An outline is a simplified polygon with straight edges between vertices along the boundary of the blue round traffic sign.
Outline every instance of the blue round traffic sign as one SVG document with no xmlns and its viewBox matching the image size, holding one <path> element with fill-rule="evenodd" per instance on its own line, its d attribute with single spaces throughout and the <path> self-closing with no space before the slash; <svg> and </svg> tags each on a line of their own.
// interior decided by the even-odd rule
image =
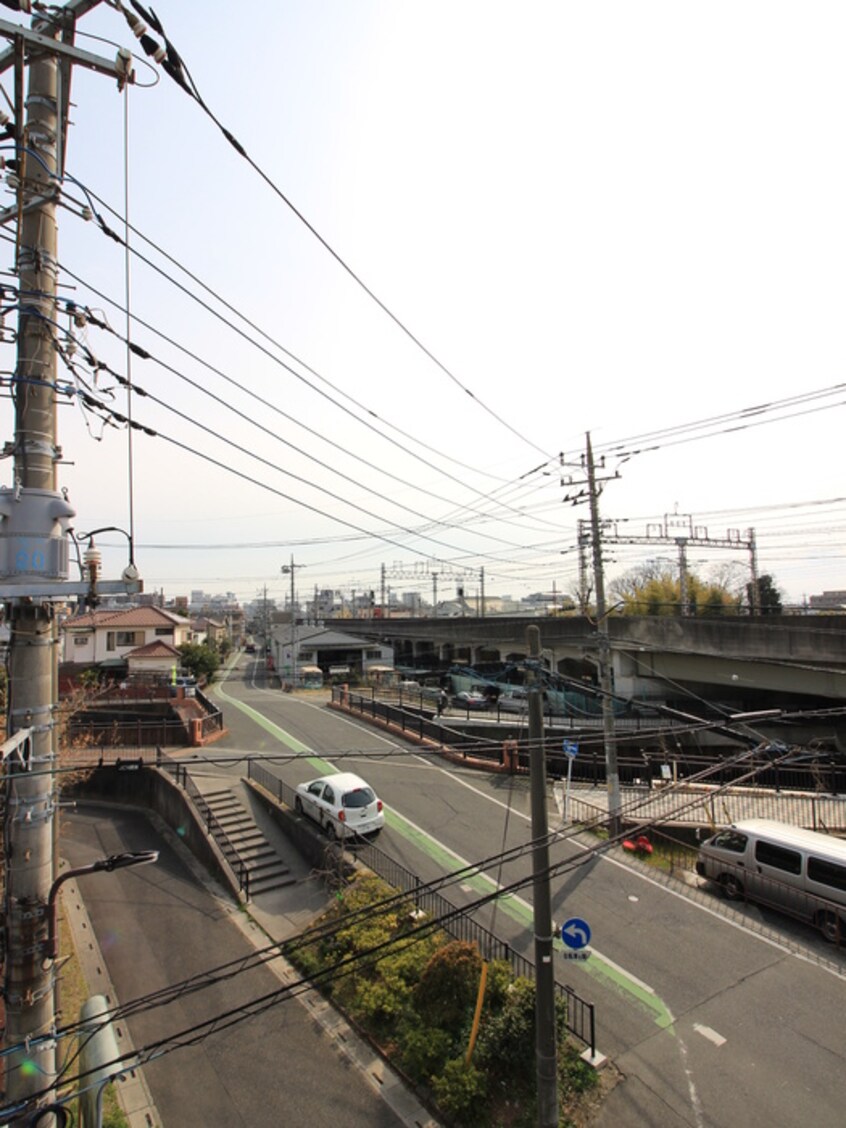
<svg viewBox="0 0 846 1128">
<path fill-rule="evenodd" d="M 591 931 L 589 925 L 583 919 L 574 917 L 569 919 L 561 926 L 560 933 L 561 939 L 566 946 L 573 950 L 579 950 L 587 946 L 591 937 Z"/>
</svg>

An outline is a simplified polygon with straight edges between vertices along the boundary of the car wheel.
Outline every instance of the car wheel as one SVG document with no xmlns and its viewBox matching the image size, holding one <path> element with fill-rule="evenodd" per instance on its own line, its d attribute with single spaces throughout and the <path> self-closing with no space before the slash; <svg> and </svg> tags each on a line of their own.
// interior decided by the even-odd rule
<svg viewBox="0 0 846 1128">
<path fill-rule="evenodd" d="M 723 874 L 720 881 L 726 899 L 731 900 L 739 900 L 743 898 L 744 894 L 744 890 L 742 882 L 735 876 L 730 874 Z"/>
<path fill-rule="evenodd" d="M 830 943 L 839 943 L 842 939 L 846 939 L 846 922 L 841 922 L 836 913 L 831 911 L 820 911 L 816 917 L 816 924 L 821 934 L 826 941 Z"/>
<path fill-rule="evenodd" d="M 304 811 L 303 804 L 301 799 L 298 795 L 295 799 L 295 809 L 298 814 L 303 815 Z"/>
<path fill-rule="evenodd" d="M 330 817 L 326 819 L 325 828 L 328 835 L 331 839 L 336 840 L 339 838 L 339 831 L 333 819 Z"/>
</svg>

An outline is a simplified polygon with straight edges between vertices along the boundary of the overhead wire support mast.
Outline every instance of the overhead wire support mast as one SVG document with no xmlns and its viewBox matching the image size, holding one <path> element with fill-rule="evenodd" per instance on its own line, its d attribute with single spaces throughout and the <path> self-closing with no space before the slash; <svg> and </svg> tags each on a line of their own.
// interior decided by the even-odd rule
<svg viewBox="0 0 846 1128">
<path fill-rule="evenodd" d="M 18 205 L 0 215 L 0 222 L 19 219 L 16 269 L 20 289 L 30 297 L 19 313 L 14 391 L 15 435 L 5 452 L 14 456 L 13 486 L 0 488 L 0 591 L 10 628 L 7 730 L 12 740 L 26 730 L 28 755 L 6 761 L 5 864 L 5 1042 L 16 1047 L 7 1063 L 7 1096 L 13 1105 L 25 1105 L 55 1077 L 55 965 L 49 946 L 49 900 L 55 876 L 58 643 L 55 603 L 92 594 L 95 577 L 79 583 L 68 583 L 68 539 L 74 511 L 57 482 L 57 465 L 63 455 L 57 441 L 57 207 L 64 156 L 71 67 L 74 62 L 114 76 L 121 87 L 128 75 L 127 55 L 121 53 L 116 62 L 96 58 L 72 46 L 76 18 L 95 6 L 90 0 L 76 0 L 35 20 L 34 31 L 0 20 L 0 34 L 13 40 L 13 48 L 0 54 L 0 71 L 15 65 Z M 140 590 L 137 582 L 101 586 L 101 590 Z M 24 103 L 24 70 L 28 66 L 28 87 Z M 46 1107 L 44 1125 L 54 1123 Z"/>
</svg>

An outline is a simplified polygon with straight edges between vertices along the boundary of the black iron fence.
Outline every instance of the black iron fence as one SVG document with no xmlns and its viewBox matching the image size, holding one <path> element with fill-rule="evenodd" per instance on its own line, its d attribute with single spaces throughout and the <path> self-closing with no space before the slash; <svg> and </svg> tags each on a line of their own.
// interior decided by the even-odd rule
<svg viewBox="0 0 846 1128">
<path fill-rule="evenodd" d="M 355 856 L 367 867 L 400 892 L 409 894 L 417 908 L 439 924 L 452 938 L 477 945 L 484 959 L 508 960 L 515 974 L 531 979 L 535 978 L 534 964 L 511 948 L 509 944 L 477 921 L 463 909 L 456 906 L 436 891 L 428 889 L 418 876 L 371 842 L 359 840 L 355 844 Z M 555 988 L 557 995 L 565 1000 L 567 1030 L 590 1049 L 592 1057 L 596 1051 L 595 1005 L 582 998 L 569 986 L 556 981 Z M 250 760 L 248 766 L 248 778 L 259 784 L 279 801 L 293 810 L 297 792 L 262 765 Z"/>
<path fill-rule="evenodd" d="M 846 758 L 826 753 L 805 762 L 773 764 L 773 756 L 761 751 L 755 759 L 722 756 L 718 753 L 689 752 L 680 747 L 665 751 L 654 748 L 633 750 L 621 743 L 616 750 L 621 785 L 652 787 L 669 780 L 679 781 L 709 770 L 709 782 L 719 786 L 732 785 L 780 791 L 802 791 L 837 796 L 846 795 Z M 420 710 L 377 698 L 371 693 L 359 693 L 335 686 L 332 699 L 360 715 L 438 745 L 447 745 L 453 753 L 494 764 L 504 764 L 502 742 L 493 732 L 489 739 L 450 726 L 450 717 L 439 718 L 433 710 Z M 544 730 L 548 773 L 554 777 L 567 775 L 568 759 L 563 750 L 564 741 L 581 745 L 570 770 L 573 782 L 599 787 L 606 783 L 606 766 L 602 737 L 595 724 L 569 717 L 565 729 Z M 518 745 L 517 770 L 528 771 L 530 746 L 525 732 L 515 736 Z M 636 731 L 630 727 L 642 723 L 634 718 L 615 718 L 615 731 L 621 734 Z M 748 775 L 753 764 L 756 769 L 754 781 L 735 782 Z M 654 721 L 643 727 L 655 733 Z M 513 718 L 502 720 L 507 728 Z"/>
</svg>

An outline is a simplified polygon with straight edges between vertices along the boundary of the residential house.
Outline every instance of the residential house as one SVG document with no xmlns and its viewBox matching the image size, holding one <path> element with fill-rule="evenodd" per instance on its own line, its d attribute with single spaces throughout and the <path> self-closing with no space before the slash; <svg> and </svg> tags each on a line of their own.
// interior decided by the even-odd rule
<svg viewBox="0 0 846 1128">
<path fill-rule="evenodd" d="M 141 651 L 150 644 L 160 642 L 176 651 L 180 645 L 196 641 L 191 621 L 184 617 L 157 607 L 137 607 L 118 610 L 97 610 L 70 618 L 62 622 L 63 652 L 64 662 L 77 666 L 124 667 L 134 651 Z"/>
</svg>

